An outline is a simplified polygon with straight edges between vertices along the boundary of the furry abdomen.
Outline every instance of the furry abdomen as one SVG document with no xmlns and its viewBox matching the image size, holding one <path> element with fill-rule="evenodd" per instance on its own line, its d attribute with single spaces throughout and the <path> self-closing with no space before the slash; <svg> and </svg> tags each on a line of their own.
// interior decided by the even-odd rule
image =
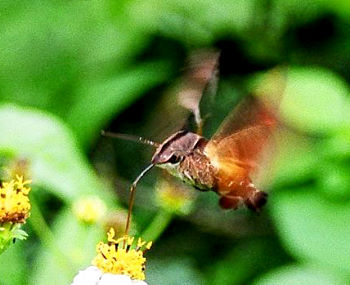
<svg viewBox="0 0 350 285">
<path fill-rule="evenodd" d="M 217 186 L 216 191 L 219 196 L 221 196 L 219 203 L 222 208 L 227 209 L 236 209 L 243 205 L 245 205 L 250 209 L 254 211 L 259 211 L 262 206 L 267 202 L 267 193 L 259 190 L 255 186 L 248 177 L 239 181 L 227 180 L 227 177 L 223 177 L 219 175 L 215 177 L 217 177 Z"/>
<path fill-rule="evenodd" d="M 208 158 L 203 153 L 200 149 L 196 149 L 194 152 L 185 157 L 183 161 L 180 163 L 178 171 L 181 173 L 184 181 L 193 186 L 199 190 L 204 191 L 212 190 L 215 186 L 215 171 Z"/>
</svg>

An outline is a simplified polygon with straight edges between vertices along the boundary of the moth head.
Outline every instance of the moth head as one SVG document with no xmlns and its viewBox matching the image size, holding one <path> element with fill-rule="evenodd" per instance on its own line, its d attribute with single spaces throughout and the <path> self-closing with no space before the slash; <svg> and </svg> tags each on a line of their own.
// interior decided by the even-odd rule
<svg viewBox="0 0 350 285">
<path fill-rule="evenodd" d="M 180 162 L 195 149 L 196 146 L 201 139 L 199 135 L 189 132 L 185 131 L 179 131 L 166 139 L 156 150 L 152 158 L 152 163 L 155 165 L 160 166 L 164 164 L 176 165 Z"/>
</svg>

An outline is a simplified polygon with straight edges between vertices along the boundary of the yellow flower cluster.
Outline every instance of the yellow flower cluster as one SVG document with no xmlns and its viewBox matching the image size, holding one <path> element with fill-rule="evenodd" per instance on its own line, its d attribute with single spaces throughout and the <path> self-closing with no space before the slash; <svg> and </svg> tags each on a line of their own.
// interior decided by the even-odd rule
<svg viewBox="0 0 350 285">
<path fill-rule="evenodd" d="M 24 223 L 29 216 L 30 204 L 29 200 L 28 195 L 31 189 L 25 185 L 32 181 L 23 181 L 23 177 L 19 176 L 16 176 L 16 180 L 12 180 L 9 182 L 5 182 L 1 184 L 0 191 L 0 224 L 8 222 L 13 223 Z"/>
<path fill-rule="evenodd" d="M 110 273 L 114 274 L 127 275 L 136 280 L 144 280 L 145 276 L 144 272 L 146 259 L 143 255 L 146 250 L 150 249 L 152 242 L 144 242 L 139 238 L 135 247 L 134 242 L 134 237 L 125 236 L 116 240 L 114 239 L 115 233 L 113 228 L 107 233 L 108 239 L 108 245 L 102 242 L 98 243 L 96 249 L 98 254 L 91 263 L 105 273 Z"/>
<path fill-rule="evenodd" d="M 95 223 L 104 215 L 106 211 L 106 207 L 104 203 L 99 197 L 95 196 L 89 196 L 81 198 L 74 203 L 73 207 L 73 211 L 78 220 L 86 223 L 91 224 Z"/>
<path fill-rule="evenodd" d="M 156 199 L 159 206 L 168 211 L 173 212 L 177 214 L 189 214 L 192 208 L 195 195 L 194 191 L 189 190 L 187 186 L 180 182 L 174 179 L 170 180 L 162 178 L 157 181 L 156 188 Z"/>
</svg>

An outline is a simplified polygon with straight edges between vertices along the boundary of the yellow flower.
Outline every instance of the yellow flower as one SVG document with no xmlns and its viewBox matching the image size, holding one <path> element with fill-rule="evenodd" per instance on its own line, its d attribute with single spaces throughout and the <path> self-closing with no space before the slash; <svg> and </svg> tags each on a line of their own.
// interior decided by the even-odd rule
<svg viewBox="0 0 350 285">
<path fill-rule="evenodd" d="M 26 220 L 29 216 L 29 211 L 31 207 L 28 196 L 30 188 L 25 186 L 31 181 L 23 181 L 23 177 L 17 175 L 16 180 L 12 180 L 9 182 L 5 182 L 1 184 L 0 191 L 0 254 L 10 245 L 12 240 L 17 239 L 25 239 L 27 236 L 26 232 L 20 229 L 21 226 Z"/>
<path fill-rule="evenodd" d="M 190 213 L 193 207 L 193 203 L 196 195 L 191 189 L 183 183 L 175 179 L 167 178 L 160 178 L 156 184 L 156 201 L 159 206 L 167 211 L 172 212 L 178 214 L 186 215 Z"/>
<path fill-rule="evenodd" d="M 126 275 L 135 280 L 145 280 L 145 274 L 144 274 L 146 258 L 144 256 L 144 252 L 151 248 L 152 242 L 144 242 L 139 238 L 136 243 L 133 236 L 125 236 L 118 239 L 114 239 L 115 235 L 114 229 L 112 227 L 107 234 L 108 238 L 108 243 L 106 244 L 102 242 L 98 243 L 96 248 L 97 252 L 97 256 L 93 260 L 92 264 L 101 270 L 102 272 L 120 275 Z"/>
<path fill-rule="evenodd" d="M 17 175 L 16 180 L 12 180 L 9 182 L 4 182 L 0 188 L 0 225 L 4 223 L 24 223 L 27 218 L 29 217 L 30 203 L 28 196 L 31 189 L 25 185 L 32 181 L 23 181 L 23 177 Z"/>
<path fill-rule="evenodd" d="M 73 207 L 73 211 L 76 216 L 80 221 L 91 224 L 96 223 L 98 220 L 102 218 L 106 211 L 106 207 L 105 204 L 99 197 L 95 196 L 89 196 L 82 198 L 75 202 Z"/>
</svg>

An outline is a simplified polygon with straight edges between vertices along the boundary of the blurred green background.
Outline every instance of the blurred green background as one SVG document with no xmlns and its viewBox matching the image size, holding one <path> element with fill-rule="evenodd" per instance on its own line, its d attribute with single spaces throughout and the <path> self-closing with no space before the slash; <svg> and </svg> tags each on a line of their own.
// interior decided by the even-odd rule
<svg viewBox="0 0 350 285">
<path fill-rule="evenodd" d="M 33 205 L 32 214 L 24 228 L 29 234 L 28 241 L 18 241 L 0 256 L 0 284 L 69 284 L 78 270 L 88 266 L 95 254 L 95 244 L 100 240 L 105 240 L 106 222 L 84 223 L 73 213 L 74 203 L 91 195 L 97 196 L 105 203 L 114 223 L 124 219 L 129 184 L 149 162 L 154 149 L 130 142 L 114 141 L 100 136 L 101 129 L 140 135 L 159 141 L 171 134 L 165 130 L 167 122 L 176 126 L 176 120 L 171 114 L 175 108 L 168 99 L 171 88 L 181 75 L 188 55 L 198 48 L 215 48 L 220 50 L 220 78 L 212 118 L 208 119 L 208 135 L 212 134 L 220 121 L 249 90 L 254 78 L 276 66 L 288 66 L 287 85 L 281 107 L 282 118 L 291 130 L 281 135 L 280 148 L 268 183 L 269 201 L 261 214 L 257 215 L 245 209 L 227 212 L 219 209 L 214 193 L 200 193 L 193 202 L 192 210 L 185 213 L 171 213 L 155 199 L 155 190 L 159 172 L 153 171 L 139 184 L 134 213 L 134 233 L 152 237 L 154 229 L 163 231 L 148 254 L 147 281 L 150 285 L 205 284 L 225 285 L 244 284 L 350 284 L 350 106 L 349 99 L 350 65 L 350 2 L 346 0 L 290 0 L 225 0 L 217 1 L 176 0 L 170 1 L 148 0 L 134 0 L 18 1 L 0 1 L 0 151 L 2 166 L 8 168 L 20 161 L 26 161 L 28 175 L 33 181 L 31 197 Z"/>
</svg>

